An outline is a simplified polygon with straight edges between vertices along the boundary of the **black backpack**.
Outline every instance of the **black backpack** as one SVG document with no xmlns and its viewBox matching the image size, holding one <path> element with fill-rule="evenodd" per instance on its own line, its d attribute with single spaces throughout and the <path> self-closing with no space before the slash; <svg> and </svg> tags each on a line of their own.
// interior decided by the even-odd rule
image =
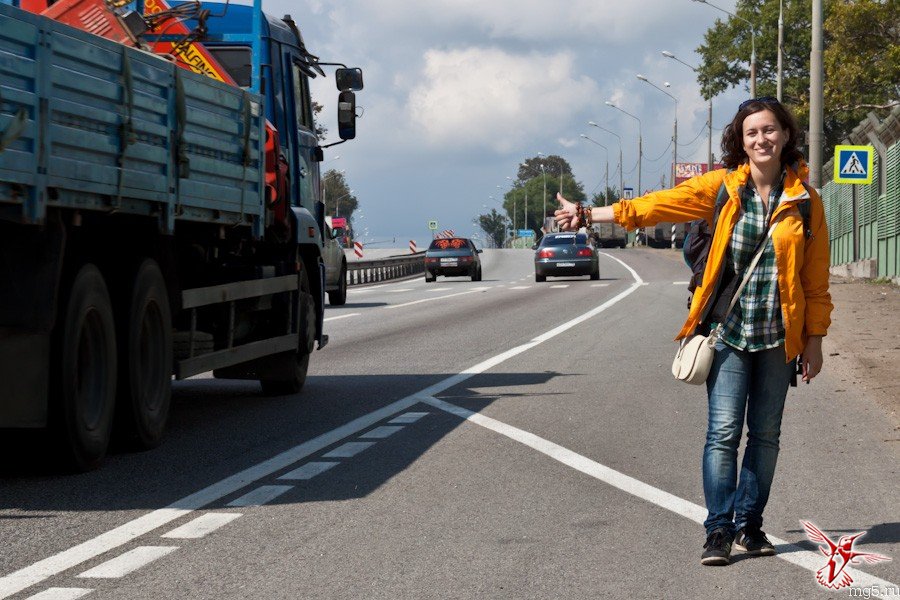
<svg viewBox="0 0 900 600">
<path fill-rule="evenodd" d="M 718 191 L 715 203 L 711 228 L 705 218 L 689 222 L 683 244 L 683 255 L 685 262 L 692 272 L 688 287 L 690 294 L 687 304 L 689 309 L 694 291 L 702 282 L 713 235 L 722 208 L 728 199 L 728 193 L 723 181 Z M 808 199 L 800 202 L 797 206 L 801 214 L 805 236 L 809 240 L 812 236 L 810 224 L 810 206 Z M 729 263 L 726 267 L 733 273 Z M 809 190 L 805 182 L 804 187 Z"/>
</svg>

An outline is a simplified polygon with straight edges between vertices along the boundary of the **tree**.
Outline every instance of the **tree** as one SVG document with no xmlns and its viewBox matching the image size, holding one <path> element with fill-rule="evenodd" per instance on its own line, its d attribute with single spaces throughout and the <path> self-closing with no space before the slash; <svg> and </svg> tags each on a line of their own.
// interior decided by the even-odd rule
<svg viewBox="0 0 900 600">
<path fill-rule="evenodd" d="M 517 183 L 521 184 L 533 178 L 542 176 L 542 170 L 541 165 L 543 165 L 547 176 L 553 175 L 557 177 L 557 183 L 561 172 L 565 175 L 572 176 L 572 169 L 568 162 L 562 157 L 555 155 L 541 156 L 525 159 L 519 166 L 517 177 Z"/>
<path fill-rule="evenodd" d="M 493 243 L 495 247 L 503 247 L 506 236 L 508 222 L 505 216 L 500 213 L 495 209 L 491 209 L 490 213 L 483 215 L 479 215 L 478 220 L 479 226 Z"/>
<path fill-rule="evenodd" d="M 312 101 L 313 120 L 315 125 L 315 132 L 318 140 L 321 141 L 325 139 L 328 130 L 318 121 L 318 115 L 323 111 L 323 105 L 315 101 Z"/>
<path fill-rule="evenodd" d="M 619 200 L 621 196 L 618 188 L 612 187 L 607 187 L 604 193 L 594 194 L 592 198 L 592 202 L 594 206 L 605 206 L 613 203 Z"/>
<path fill-rule="evenodd" d="M 504 206 L 510 219 L 517 228 L 539 231 L 543 224 L 542 213 L 544 206 L 544 186 L 543 175 L 539 172 L 537 176 L 519 183 L 504 195 Z M 564 172 L 562 183 L 563 196 L 574 202 L 584 202 L 586 198 L 582 184 L 574 180 L 571 175 Z M 552 216 L 557 207 L 556 194 L 560 187 L 560 179 L 546 174 L 546 200 L 547 216 Z M 526 221 L 526 199 L 527 201 L 527 224 Z"/>
<path fill-rule="evenodd" d="M 342 172 L 333 169 L 326 171 L 322 178 L 323 200 L 325 204 L 325 214 L 330 215 L 344 217 L 348 219 L 352 219 L 353 212 L 358 208 L 358 201 L 351 191 Z"/>
<path fill-rule="evenodd" d="M 825 145 L 831 146 L 844 138 L 871 109 L 882 118 L 898 103 L 900 75 L 900 0 L 824 0 L 825 65 Z M 751 51 L 750 27 L 741 20 L 729 17 L 724 21 L 719 20 L 705 33 L 705 43 L 697 49 L 702 59 L 697 78 L 706 99 L 737 85 L 747 86 Z M 809 119 L 809 59 L 811 48 L 811 0 L 784 0 L 783 89 L 782 100 L 795 113 L 801 130 L 807 130 Z M 777 28 L 779 0 L 738 0 L 734 14 L 756 25 L 757 81 L 757 96 L 776 95 L 777 80 Z"/>
</svg>

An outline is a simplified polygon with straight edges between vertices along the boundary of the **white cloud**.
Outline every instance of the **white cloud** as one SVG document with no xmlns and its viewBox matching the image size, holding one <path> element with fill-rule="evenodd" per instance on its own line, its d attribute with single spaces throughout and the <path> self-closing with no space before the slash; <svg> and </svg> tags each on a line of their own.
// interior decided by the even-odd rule
<svg viewBox="0 0 900 600">
<path fill-rule="evenodd" d="M 498 48 L 474 47 L 460 50 L 430 50 L 425 53 L 422 79 L 409 93 L 407 107 L 411 120 L 422 133 L 426 141 L 433 146 L 488 148 L 500 153 L 509 152 L 537 134 L 555 131 L 563 125 L 572 113 L 579 110 L 599 93 L 596 84 L 588 77 L 575 73 L 573 56 L 565 51 L 547 56 L 536 53 L 514 54 Z"/>
</svg>

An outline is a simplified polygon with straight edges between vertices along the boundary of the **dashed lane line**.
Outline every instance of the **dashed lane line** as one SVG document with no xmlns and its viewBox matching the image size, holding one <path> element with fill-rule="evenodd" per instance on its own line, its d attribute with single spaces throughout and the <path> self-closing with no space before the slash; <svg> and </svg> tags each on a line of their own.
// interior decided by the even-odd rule
<svg viewBox="0 0 900 600">
<path fill-rule="evenodd" d="M 380 426 L 359 436 L 360 439 L 384 439 L 403 429 L 403 426 Z"/>
<path fill-rule="evenodd" d="M 340 464 L 339 462 L 333 462 L 311 461 L 279 477 L 278 480 L 308 480 Z"/>
<path fill-rule="evenodd" d="M 369 448 L 375 444 L 375 442 L 348 442 L 323 455 L 323 458 L 350 458 Z"/>
<path fill-rule="evenodd" d="M 350 313 L 346 314 L 336 316 L 324 318 L 323 321 L 326 322 L 342 319 L 350 317 L 358 316 L 362 313 Z"/>
<path fill-rule="evenodd" d="M 480 288 L 457 293 L 434 297 L 421 299 L 404 303 L 393 305 L 384 306 L 385 309 L 394 309 L 418 304 L 422 303 L 435 301 L 458 296 L 486 291 L 488 288 Z"/>
<path fill-rule="evenodd" d="M 102 578 L 107 579 L 120 578 L 177 550 L 178 546 L 139 546 L 80 574 L 80 578 Z"/>
<path fill-rule="evenodd" d="M 238 507 L 261 506 L 270 502 L 295 487 L 291 485 L 263 485 L 228 503 L 227 506 L 232 507 Z"/>
<path fill-rule="evenodd" d="M 86 588 L 72 588 L 52 587 L 37 594 L 28 597 L 26 600 L 75 600 L 91 593 L 94 589 Z"/>
<path fill-rule="evenodd" d="M 242 513 L 233 513 L 211 512 L 202 515 L 160 536 L 164 538 L 185 539 L 199 539 L 215 531 L 242 516 Z"/>
</svg>

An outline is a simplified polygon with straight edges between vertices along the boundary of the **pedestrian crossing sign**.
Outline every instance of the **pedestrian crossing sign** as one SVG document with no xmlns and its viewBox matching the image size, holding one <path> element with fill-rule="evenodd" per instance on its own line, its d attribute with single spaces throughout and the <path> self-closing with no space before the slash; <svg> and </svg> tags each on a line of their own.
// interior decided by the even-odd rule
<svg viewBox="0 0 900 600">
<path fill-rule="evenodd" d="M 838 145 L 835 149 L 833 182 L 838 183 L 865 184 L 871 184 L 873 179 L 874 148 L 870 146 Z"/>
</svg>

